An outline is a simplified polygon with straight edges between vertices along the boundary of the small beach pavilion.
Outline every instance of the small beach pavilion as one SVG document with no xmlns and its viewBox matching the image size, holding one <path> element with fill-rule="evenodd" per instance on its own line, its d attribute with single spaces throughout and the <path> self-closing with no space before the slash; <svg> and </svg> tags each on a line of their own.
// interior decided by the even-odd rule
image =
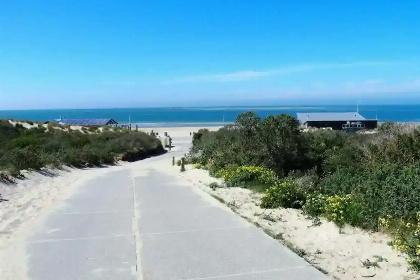
<svg viewBox="0 0 420 280">
<path fill-rule="evenodd" d="M 88 126 L 112 126 L 119 125 L 117 124 L 119 123 L 112 119 L 59 119 L 55 120 L 60 124 L 65 125 L 69 125 Z"/>
<path fill-rule="evenodd" d="M 325 113 L 297 113 L 297 118 L 301 126 L 308 128 L 330 128 L 334 130 L 353 130 L 372 129 L 376 129 L 378 123 L 377 119 L 367 119 L 361 115 L 357 112 L 327 112 Z"/>
</svg>

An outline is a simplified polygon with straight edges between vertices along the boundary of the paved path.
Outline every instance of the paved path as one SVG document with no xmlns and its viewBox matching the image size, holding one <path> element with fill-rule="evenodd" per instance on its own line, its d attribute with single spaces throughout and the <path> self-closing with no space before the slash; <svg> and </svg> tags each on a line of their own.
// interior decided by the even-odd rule
<svg viewBox="0 0 420 280">
<path fill-rule="evenodd" d="M 175 177 L 153 168 L 147 168 L 148 164 L 161 160 L 156 158 L 146 160 L 132 169 L 116 171 L 95 179 L 79 189 L 77 193 L 67 200 L 41 224 L 27 244 L 29 277 L 41 280 L 93 279 L 196 280 L 200 279 L 249 280 L 299 280 L 303 279 L 314 280 L 327 278 L 299 257 L 255 227 L 233 213 L 220 207 Z M 170 160 L 170 155 L 164 155 L 165 161 Z M 183 154 L 182 149 L 175 154 Z"/>
</svg>

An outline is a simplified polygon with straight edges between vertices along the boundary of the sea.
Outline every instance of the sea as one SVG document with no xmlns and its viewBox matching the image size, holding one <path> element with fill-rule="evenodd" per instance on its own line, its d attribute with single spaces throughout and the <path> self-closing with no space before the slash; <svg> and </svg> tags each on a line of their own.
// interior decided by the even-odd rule
<svg viewBox="0 0 420 280">
<path fill-rule="evenodd" d="M 64 109 L 42 110 L 0 110 L 0 119 L 13 119 L 39 121 L 50 121 L 61 118 L 70 119 L 100 119 L 111 118 L 122 124 L 129 123 L 143 127 L 155 127 L 208 126 L 218 126 L 232 123 L 241 112 L 254 111 L 259 116 L 263 118 L 269 115 L 278 114 L 289 114 L 295 117 L 297 113 L 318 112 L 354 112 L 358 110 L 361 115 L 368 119 L 378 119 L 379 122 L 387 121 L 406 122 L 420 122 L 420 105 L 359 105 L 358 108 L 354 105 L 325 105 L 307 106 L 257 106 L 259 107 L 245 106 L 211 107 L 178 107 L 144 108 L 126 108 L 104 109 Z"/>
</svg>

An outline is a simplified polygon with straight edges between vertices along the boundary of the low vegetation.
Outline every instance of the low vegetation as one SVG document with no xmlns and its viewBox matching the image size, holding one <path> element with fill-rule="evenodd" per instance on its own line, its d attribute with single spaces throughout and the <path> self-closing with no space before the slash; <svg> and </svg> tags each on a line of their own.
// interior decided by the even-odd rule
<svg viewBox="0 0 420 280">
<path fill-rule="evenodd" d="M 261 205 L 266 208 L 287 207 L 302 209 L 307 215 L 315 217 L 322 216 L 341 227 L 347 224 L 375 231 L 384 231 L 394 236 L 393 247 L 407 254 L 409 261 L 414 269 L 420 270 L 420 129 L 414 126 L 392 123 L 384 123 L 378 129 L 377 133 L 369 134 L 324 130 L 304 132 L 300 130 L 297 120 L 288 115 L 270 116 L 261 120 L 251 111 L 238 116 L 234 124 L 213 132 L 201 130 L 193 136 L 193 146 L 190 152 L 189 161 L 208 170 L 214 176 L 223 178 L 228 186 L 238 186 L 266 192 Z"/>
<path fill-rule="evenodd" d="M 76 130 L 68 130 L 63 126 L 58 129 L 53 124 L 49 124 L 47 128 L 41 126 L 28 129 L 19 124 L 14 125 L 4 120 L 0 120 L 0 177 L 7 181 L 7 178 L 20 176 L 20 170 L 37 170 L 46 166 L 59 166 L 64 164 L 76 167 L 93 166 L 97 166 L 105 164 L 112 164 L 119 160 L 132 161 L 165 152 L 159 140 L 144 133 L 140 132 L 131 132 L 119 130 L 115 132 L 105 131 L 101 133 L 86 133 Z M 87 130 L 93 130 L 98 131 L 96 127 Z"/>
</svg>

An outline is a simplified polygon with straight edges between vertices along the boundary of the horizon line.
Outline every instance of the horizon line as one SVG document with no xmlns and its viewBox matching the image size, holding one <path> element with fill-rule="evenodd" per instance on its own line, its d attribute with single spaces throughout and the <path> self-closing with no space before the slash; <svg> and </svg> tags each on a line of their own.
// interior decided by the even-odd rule
<svg viewBox="0 0 420 280">
<path fill-rule="evenodd" d="M 0 111 L 44 111 L 67 110 L 107 110 L 130 109 L 153 109 L 157 108 L 164 109 L 190 109 L 213 108 L 239 108 L 249 109 L 266 108 L 285 108 L 289 107 L 312 108 L 316 108 L 328 106 L 366 106 L 402 106 L 409 105 L 416 106 L 420 105 L 420 99 L 417 104 L 409 101 L 395 104 L 385 103 L 375 103 L 369 102 L 366 104 L 357 104 L 357 102 L 337 103 L 333 104 L 329 103 L 310 104 L 304 103 L 298 104 L 294 103 L 273 105 L 221 105 L 199 106 L 156 106 L 134 107 L 105 107 L 95 108 L 91 107 L 81 108 L 48 108 L 26 109 L 0 109 Z"/>
</svg>

